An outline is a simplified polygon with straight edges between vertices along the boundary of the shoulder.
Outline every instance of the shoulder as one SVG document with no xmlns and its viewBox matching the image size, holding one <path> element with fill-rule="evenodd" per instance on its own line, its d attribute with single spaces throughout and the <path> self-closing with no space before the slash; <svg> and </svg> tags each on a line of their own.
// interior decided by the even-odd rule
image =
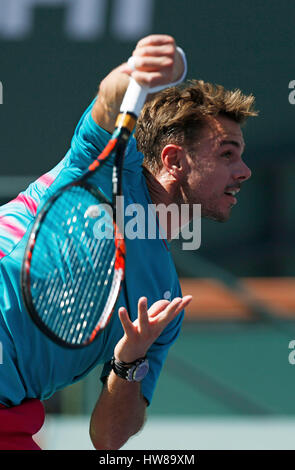
<svg viewBox="0 0 295 470">
<path fill-rule="evenodd" d="M 62 161 L 51 170 L 41 176 L 29 185 L 27 189 L 18 194 L 14 199 L 5 204 L 0 207 L 0 259 L 10 253 L 23 237 L 36 215 L 40 204 L 50 188 L 60 174 L 66 163 L 66 156 Z"/>
</svg>

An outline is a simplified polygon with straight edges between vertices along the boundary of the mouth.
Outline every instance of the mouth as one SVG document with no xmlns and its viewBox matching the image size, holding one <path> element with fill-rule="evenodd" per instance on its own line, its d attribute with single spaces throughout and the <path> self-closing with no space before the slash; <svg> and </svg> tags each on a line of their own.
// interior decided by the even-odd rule
<svg viewBox="0 0 295 470">
<path fill-rule="evenodd" d="M 233 188 L 235 189 L 230 189 L 224 192 L 224 193 L 230 200 L 231 204 L 235 205 L 236 203 L 237 205 L 237 198 L 235 197 L 240 190 L 240 188 Z"/>
</svg>

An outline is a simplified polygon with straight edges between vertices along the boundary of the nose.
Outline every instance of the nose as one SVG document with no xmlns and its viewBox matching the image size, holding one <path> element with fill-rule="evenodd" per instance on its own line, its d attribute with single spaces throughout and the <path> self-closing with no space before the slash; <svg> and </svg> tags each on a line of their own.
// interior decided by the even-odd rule
<svg viewBox="0 0 295 470">
<path fill-rule="evenodd" d="M 234 172 L 234 178 L 237 180 L 242 181 L 246 181 L 250 178 L 252 173 L 250 169 L 245 163 L 244 161 L 240 161 Z"/>
</svg>

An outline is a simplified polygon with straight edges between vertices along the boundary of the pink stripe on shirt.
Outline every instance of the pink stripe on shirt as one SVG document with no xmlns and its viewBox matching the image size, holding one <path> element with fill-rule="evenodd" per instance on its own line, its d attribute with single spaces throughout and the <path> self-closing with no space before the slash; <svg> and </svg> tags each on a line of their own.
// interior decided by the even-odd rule
<svg viewBox="0 0 295 470">
<path fill-rule="evenodd" d="M 5 254 L 0 248 L 0 259 L 6 256 L 6 252 Z"/>
<path fill-rule="evenodd" d="M 41 182 L 42 183 L 48 187 L 54 182 L 55 178 L 48 173 L 47 173 L 38 178 L 37 182 Z"/>
<path fill-rule="evenodd" d="M 19 239 L 20 239 L 24 236 L 25 232 L 25 230 L 15 226 L 8 222 L 5 217 L 0 217 L 0 224 L 3 228 L 5 230 L 11 234 Z"/>
<path fill-rule="evenodd" d="M 37 212 L 38 205 L 36 201 L 31 197 L 20 193 L 14 200 L 14 201 L 21 202 L 25 205 L 28 210 L 35 216 Z"/>
</svg>

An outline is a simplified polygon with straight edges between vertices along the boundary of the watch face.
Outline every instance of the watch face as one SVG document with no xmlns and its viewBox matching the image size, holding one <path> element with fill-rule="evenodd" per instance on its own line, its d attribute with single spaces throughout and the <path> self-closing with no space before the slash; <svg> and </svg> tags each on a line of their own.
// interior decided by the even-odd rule
<svg viewBox="0 0 295 470">
<path fill-rule="evenodd" d="M 149 369 L 149 366 L 148 361 L 145 361 L 143 362 L 137 366 L 133 372 L 133 380 L 137 381 L 141 381 L 147 374 Z"/>
</svg>

